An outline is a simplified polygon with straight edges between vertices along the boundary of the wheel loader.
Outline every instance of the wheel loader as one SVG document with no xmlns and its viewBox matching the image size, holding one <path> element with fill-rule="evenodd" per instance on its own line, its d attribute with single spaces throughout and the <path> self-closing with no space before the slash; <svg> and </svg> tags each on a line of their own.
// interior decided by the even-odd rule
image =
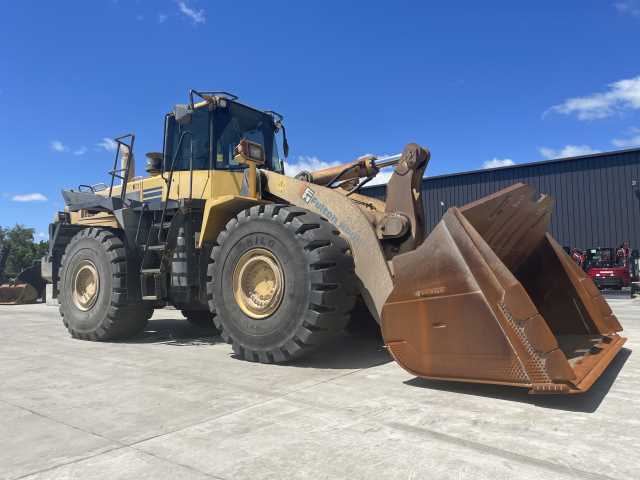
<svg viewBox="0 0 640 480">
<path fill-rule="evenodd" d="M 44 296 L 45 283 L 41 275 L 41 264 L 39 260 L 32 263 L 32 265 L 24 269 L 14 278 L 10 280 L 5 277 L 5 267 L 10 253 L 10 249 L 8 245 L 0 245 L 0 305 L 17 305 L 34 303 Z"/>
<path fill-rule="evenodd" d="M 337 167 L 287 177 L 278 149 L 280 135 L 284 155 L 289 150 L 281 114 L 251 108 L 229 93 L 190 91 L 188 104 L 178 105 L 164 117 L 163 151 L 147 153 L 146 177 L 135 176 L 134 135 L 119 137 L 109 185 L 84 185 L 62 192 L 66 206 L 50 226 L 50 249 L 43 261 L 43 276 L 54 285 L 65 326 L 74 338 L 106 342 L 139 334 L 155 308 L 173 304 L 191 323 L 214 325 L 239 359 L 268 363 L 293 361 L 326 342 L 345 328 L 356 299 L 362 299 L 380 327 L 389 354 L 410 373 L 424 378 L 520 386 L 532 393 L 580 393 L 589 389 L 624 345 L 620 324 L 595 286 L 547 232 L 553 201 L 525 184 L 517 184 L 461 207 L 450 207 L 434 230 L 426 237 L 420 184 L 431 153 L 427 149 L 410 142 L 399 155 L 379 158 L 369 155 Z M 364 195 L 360 189 L 384 167 L 394 167 L 384 202 Z"/>
</svg>

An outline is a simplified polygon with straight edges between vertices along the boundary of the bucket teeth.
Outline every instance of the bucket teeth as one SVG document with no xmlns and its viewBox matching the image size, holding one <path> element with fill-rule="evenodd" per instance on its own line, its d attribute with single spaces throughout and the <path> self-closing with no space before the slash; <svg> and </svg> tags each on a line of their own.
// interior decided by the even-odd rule
<svg viewBox="0 0 640 480">
<path fill-rule="evenodd" d="M 622 328 L 591 280 L 571 260 L 547 231 L 553 204 L 551 197 L 539 195 L 528 185 L 518 184 L 459 208 L 450 208 L 435 229 L 419 247 L 393 258 L 394 287 L 382 310 L 382 329 L 384 338 L 394 358 L 407 370 L 420 377 L 525 386 L 533 393 L 576 393 L 589 388 L 621 348 L 625 340 L 617 335 Z"/>
</svg>

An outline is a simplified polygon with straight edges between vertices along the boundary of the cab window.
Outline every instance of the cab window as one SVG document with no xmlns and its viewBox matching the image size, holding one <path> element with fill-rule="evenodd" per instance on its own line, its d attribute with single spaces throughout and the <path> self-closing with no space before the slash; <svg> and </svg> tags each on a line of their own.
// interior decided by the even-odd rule
<svg viewBox="0 0 640 480">
<path fill-rule="evenodd" d="M 237 164 L 234 159 L 234 149 L 243 138 L 262 145 L 265 151 L 265 158 L 268 168 L 272 154 L 273 142 L 273 122 L 269 116 L 241 105 L 232 103 L 227 109 L 216 111 L 215 116 L 216 140 L 215 169 L 240 169 L 246 166 Z"/>
<path fill-rule="evenodd" d="M 210 112 L 205 107 L 194 111 L 191 115 L 189 120 L 183 123 L 177 123 L 172 116 L 168 117 L 167 144 L 165 162 L 165 169 L 170 169 L 174 157 L 175 151 L 182 135 L 184 134 L 180 150 L 175 160 L 175 171 L 186 171 L 190 170 L 191 155 L 193 155 L 193 170 L 206 170 L 210 168 L 209 161 L 211 131 L 210 126 Z"/>
</svg>

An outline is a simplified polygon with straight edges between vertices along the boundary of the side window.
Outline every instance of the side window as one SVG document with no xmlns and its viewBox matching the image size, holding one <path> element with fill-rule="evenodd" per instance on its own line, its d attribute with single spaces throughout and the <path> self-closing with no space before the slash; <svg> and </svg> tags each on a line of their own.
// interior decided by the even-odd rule
<svg viewBox="0 0 640 480">
<path fill-rule="evenodd" d="M 184 135 L 179 153 L 175 161 L 175 165 L 174 169 L 177 171 L 188 171 L 190 168 L 191 155 L 193 151 L 193 170 L 204 170 L 209 169 L 210 131 L 210 112 L 206 109 L 198 109 L 192 113 L 190 122 L 178 124 L 171 116 L 169 122 L 169 129 L 167 137 L 167 144 L 165 164 L 166 170 L 170 169 L 174 154 L 183 132 L 191 132 Z"/>
<path fill-rule="evenodd" d="M 193 170 L 205 170 L 209 168 L 210 134 L 210 112 L 204 107 L 193 112 L 191 116 L 191 122 L 181 126 L 183 130 L 191 132 L 191 135 L 185 135 L 182 146 L 181 170 L 189 170 L 190 164 L 191 148 L 193 156 Z"/>
</svg>

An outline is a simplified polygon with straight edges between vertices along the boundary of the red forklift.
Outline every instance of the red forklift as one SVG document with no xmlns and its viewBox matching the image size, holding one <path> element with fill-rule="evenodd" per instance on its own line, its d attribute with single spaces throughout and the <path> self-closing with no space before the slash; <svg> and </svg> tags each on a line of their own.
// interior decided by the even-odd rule
<svg viewBox="0 0 640 480">
<path fill-rule="evenodd" d="M 586 250 L 585 271 L 599 289 L 611 289 L 618 290 L 631 286 L 631 276 L 629 262 L 630 256 L 618 254 L 620 249 L 610 248 L 591 248 Z"/>
</svg>

